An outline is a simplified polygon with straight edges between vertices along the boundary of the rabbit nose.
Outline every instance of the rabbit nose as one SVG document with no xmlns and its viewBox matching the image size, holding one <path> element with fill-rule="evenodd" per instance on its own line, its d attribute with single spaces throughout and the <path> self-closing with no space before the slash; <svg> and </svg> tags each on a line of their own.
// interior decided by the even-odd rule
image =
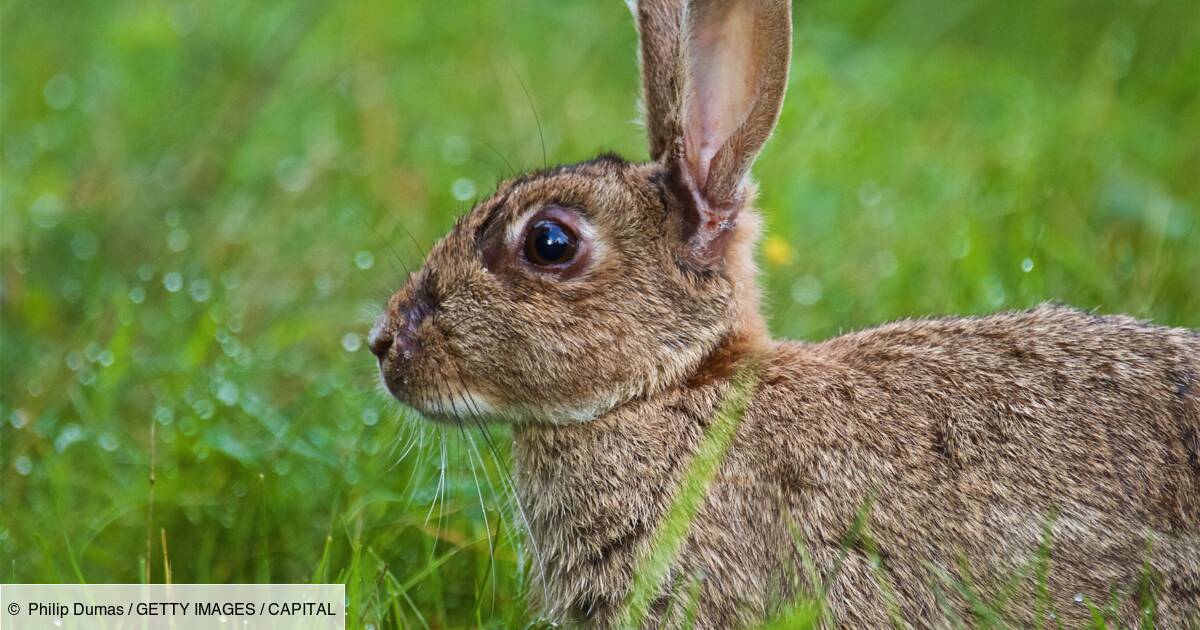
<svg viewBox="0 0 1200 630">
<path fill-rule="evenodd" d="M 372 353 L 383 363 L 392 354 L 396 354 L 400 360 L 409 360 L 420 349 L 420 344 L 417 330 L 433 309 L 422 291 L 406 299 L 399 296 L 394 297 L 388 313 L 381 317 L 368 337 L 368 344 Z"/>
<path fill-rule="evenodd" d="M 385 330 L 383 326 L 376 326 L 371 332 L 368 339 L 368 343 L 370 350 L 378 359 L 383 360 L 393 344 L 394 336 L 389 332 Z"/>
</svg>

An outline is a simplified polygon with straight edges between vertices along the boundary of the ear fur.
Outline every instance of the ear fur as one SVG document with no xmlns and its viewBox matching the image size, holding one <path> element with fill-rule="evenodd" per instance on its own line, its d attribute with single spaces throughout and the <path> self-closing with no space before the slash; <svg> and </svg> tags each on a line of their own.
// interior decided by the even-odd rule
<svg viewBox="0 0 1200 630">
<path fill-rule="evenodd" d="M 746 177 L 753 161 L 774 128 L 785 94 L 791 48 L 791 8 L 789 0 L 642 0 L 637 4 L 644 98 L 652 159 L 664 161 L 674 172 L 682 195 L 692 211 L 694 227 L 688 241 L 693 254 L 704 261 L 722 257 L 725 238 L 736 224 L 738 212 L 750 201 Z"/>
<path fill-rule="evenodd" d="M 678 44 L 682 18 L 685 9 L 683 0 L 628 0 L 634 14 L 639 34 L 639 58 L 642 81 L 642 102 L 647 130 L 651 159 L 657 161 L 667 156 L 681 136 L 679 124 L 680 58 L 681 49 Z"/>
</svg>

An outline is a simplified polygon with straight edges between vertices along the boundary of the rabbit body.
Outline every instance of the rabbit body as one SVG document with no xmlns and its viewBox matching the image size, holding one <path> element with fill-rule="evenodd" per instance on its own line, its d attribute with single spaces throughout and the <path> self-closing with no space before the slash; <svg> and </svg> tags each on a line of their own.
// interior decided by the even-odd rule
<svg viewBox="0 0 1200 630">
<path fill-rule="evenodd" d="M 904 321 L 814 344 L 782 342 L 762 350 L 759 383 L 653 612 L 676 624 L 687 607 L 692 579 L 701 583 L 698 628 L 733 628 L 765 617 L 795 585 L 785 578 L 791 566 L 803 573 L 802 551 L 808 553 L 822 580 L 831 579 L 827 598 L 833 619 L 848 628 L 890 626 L 889 589 L 900 619 L 943 627 L 973 617 L 967 601 L 931 565 L 995 598 L 1009 578 L 1025 576 L 1000 609 L 1019 627 L 1056 617 L 1073 627 L 1091 619 L 1080 597 L 1103 608 L 1118 593 L 1123 623 L 1136 624 L 1144 560 L 1157 578 L 1157 621 L 1166 629 L 1199 623 L 1200 599 L 1200 335 L 1117 316 L 1102 317 L 1054 305 L 1029 311 L 974 318 Z M 566 425 L 518 424 L 515 442 L 518 486 L 549 580 L 549 601 L 542 603 L 553 618 L 588 619 L 596 627 L 607 627 L 625 600 L 637 559 L 646 549 L 716 408 L 728 391 L 734 357 L 722 356 L 678 388 L 624 405 L 590 423 Z M 874 566 L 863 540 L 846 540 L 853 521 L 870 499 L 867 531 L 881 565 Z M 1040 611 L 1035 565 L 1041 544 L 1050 543 L 1046 582 L 1050 602 Z"/>
<path fill-rule="evenodd" d="M 388 391 L 437 422 L 513 422 L 517 490 L 532 539 L 528 547 L 541 578 L 531 590 L 548 617 L 609 628 L 629 595 L 633 576 L 736 374 L 755 365 L 757 382 L 739 425 L 649 615 L 648 625 L 681 626 L 697 584 L 696 623 L 701 628 L 741 627 L 768 616 L 794 596 L 825 589 L 831 619 L 848 627 L 877 628 L 895 621 L 935 627 L 974 622 L 973 592 L 987 599 L 1013 624 L 1090 619 L 1086 601 L 1106 607 L 1116 592 L 1121 619 L 1133 623 L 1146 590 L 1156 592 L 1157 620 L 1166 628 L 1200 623 L 1200 339 L 1196 332 L 1050 306 L 987 317 L 899 322 L 815 344 L 772 341 L 761 318 L 754 255 L 759 229 L 749 168 L 774 127 L 785 91 L 792 37 L 788 0 L 640 0 L 636 6 L 650 162 L 635 164 L 610 156 L 513 178 L 461 219 L 391 300 L 369 338 Z M 863 527 L 851 527 L 869 502 Z"/>
</svg>

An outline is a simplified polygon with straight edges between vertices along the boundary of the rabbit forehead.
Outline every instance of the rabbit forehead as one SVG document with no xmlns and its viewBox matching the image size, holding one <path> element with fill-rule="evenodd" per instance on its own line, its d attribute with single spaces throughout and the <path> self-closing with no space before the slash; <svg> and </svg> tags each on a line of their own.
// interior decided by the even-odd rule
<svg viewBox="0 0 1200 630">
<path fill-rule="evenodd" d="M 601 221 L 612 215 L 627 214 L 634 210 L 636 196 L 631 179 L 626 175 L 631 166 L 617 158 L 608 157 L 531 174 L 503 184 L 494 196 L 502 198 L 502 206 L 489 211 L 510 224 L 518 222 L 531 207 L 549 204 L 557 204 L 576 208 L 593 221 Z"/>
</svg>

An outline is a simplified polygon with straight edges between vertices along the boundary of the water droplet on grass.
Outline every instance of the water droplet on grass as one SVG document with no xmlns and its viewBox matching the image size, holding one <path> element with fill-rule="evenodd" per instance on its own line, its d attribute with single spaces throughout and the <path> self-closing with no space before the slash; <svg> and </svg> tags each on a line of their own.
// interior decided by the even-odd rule
<svg viewBox="0 0 1200 630">
<path fill-rule="evenodd" d="M 379 412 L 373 408 L 367 408 L 362 413 L 362 422 L 368 426 L 373 426 L 377 424 L 379 420 Z"/>
<path fill-rule="evenodd" d="M 361 347 L 361 338 L 358 334 L 352 333 L 348 333 L 343 336 L 341 343 L 344 350 L 348 352 L 353 352 L 358 351 Z"/>
<path fill-rule="evenodd" d="M 186 230 L 179 228 L 174 228 L 169 232 L 167 240 L 169 249 L 174 252 L 181 252 L 187 249 L 189 241 L 189 236 Z"/>
<path fill-rule="evenodd" d="M 67 354 L 65 361 L 67 366 L 73 371 L 77 371 L 83 367 L 84 363 L 83 355 L 76 351 L 72 351 Z"/>
<path fill-rule="evenodd" d="M 164 426 L 170 425 L 174 419 L 174 414 L 173 410 L 167 407 L 163 407 L 159 406 L 154 413 L 154 419 L 160 424 Z"/>
<path fill-rule="evenodd" d="M 106 432 L 99 437 L 98 444 L 105 450 L 111 452 L 116 450 L 119 444 L 115 436 Z"/>
<path fill-rule="evenodd" d="M 63 209 L 63 204 L 59 197 L 53 193 L 45 193 L 35 199 L 30 208 L 34 223 L 41 228 L 51 228 L 57 225 L 60 220 Z"/>
<path fill-rule="evenodd" d="M 22 455 L 14 459 L 14 467 L 17 473 L 23 476 L 29 475 L 32 471 L 33 465 L 31 460 L 28 456 Z"/>
<path fill-rule="evenodd" d="M 232 406 L 237 403 L 239 396 L 239 392 L 237 386 L 230 382 L 226 381 L 219 386 L 216 396 L 219 401 L 228 406 Z"/>
<path fill-rule="evenodd" d="M 43 97 L 47 105 L 58 111 L 64 110 L 70 106 L 76 97 L 76 81 L 69 75 L 61 72 L 48 80 L 43 89 Z"/>
<path fill-rule="evenodd" d="M 275 170 L 276 179 L 280 188 L 287 192 L 296 193 L 305 190 L 310 183 L 313 173 L 312 168 L 301 159 L 293 156 L 285 158 L 279 161 Z"/>
<path fill-rule="evenodd" d="M 177 272 L 168 272 L 163 278 L 163 284 L 167 291 L 174 293 L 179 291 L 183 285 L 183 277 Z"/>
<path fill-rule="evenodd" d="M 810 306 L 817 303 L 821 298 L 823 294 L 823 288 L 819 280 L 811 276 L 803 276 L 794 283 L 792 289 L 792 299 L 798 304 L 805 306 Z"/>
<path fill-rule="evenodd" d="M 989 278 L 985 283 L 985 299 L 994 307 L 1000 307 L 1008 297 L 1004 288 L 995 278 Z"/>
<path fill-rule="evenodd" d="M 74 254 L 79 260 L 87 260 L 93 258 L 96 254 L 98 250 L 98 240 L 96 236 L 88 231 L 79 231 L 72 239 L 71 247 Z"/>
<path fill-rule="evenodd" d="M 332 288 L 333 284 L 332 276 L 327 272 L 320 272 L 314 279 L 314 287 L 321 296 L 328 296 Z"/>
<path fill-rule="evenodd" d="M 1026 257 L 1021 263 L 1021 270 L 1026 273 L 1031 272 L 1034 268 L 1034 261 L 1030 258 Z"/>
<path fill-rule="evenodd" d="M 374 257 L 371 252 L 363 250 L 357 253 L 354 258 L 354 262 L 357 268 L 363 270 L 367 270 L 373 267 L 374 263 Z"/>
<path fill-rule="evenodd" d="M 84 436 L 82 428 L 76 424 L 68 424 L 55 440 L 54 443 L 55 449 L 60 453 L 75 443 L 83 439 Z"/>
<path fill-rule="evenodd" d="M 145 291 L 143 287 L 139 286 L 135 286 L 130 290 L 129 295 L 131 301 L 135 304 L 140 304 L 144 301 L 145 297 Z"/>
<path fill-rule="evenodd" d="M 96 360 L 104 367 L 109 367 L 114 363 L 115 359 L 114 353 L 110 350 L 105 349 L 99 353 Z"/>
<path fill-rule="evenodd" d="M 211 285 L 209 281 L 202 279 L 197 279 L 192 282 L 189 289 L 190 297 L 196 302 L 205 302 L 210 299 L 212 292 Z"/>
<path fill-rule="evenodd" d="M 448 163 L 455 165 L 465 163 L 469 157 L 470 151 L 470 145 L 464 137 L 457 135 L 450 135 L 445 138 L 442 145 L 442 155 L 444 160 Z"/>
<path fill-rule="evenodd" d="M 454 198 L 459 201 L 467 201 L 472 199 L 476 196 L 477 190 L 476 185 L 471 179 L 463 177 L 457 179 L 452 183 L 451 192 Z"/>
<path fill-rule="evenodd" d="M 23 429 L 28 423 L 28 415 L 24 410 L 16 409 L 10 414 L 10 424 L 16 429 Z"/>
<path fill-rule="evenodd" d="M 206 420 L 213 417 L 215 410 L 215 406 L 211 400 L 205 398 L 196 401 L 193 405 L 193 409 L 199 417 Z"/>
</svg>

